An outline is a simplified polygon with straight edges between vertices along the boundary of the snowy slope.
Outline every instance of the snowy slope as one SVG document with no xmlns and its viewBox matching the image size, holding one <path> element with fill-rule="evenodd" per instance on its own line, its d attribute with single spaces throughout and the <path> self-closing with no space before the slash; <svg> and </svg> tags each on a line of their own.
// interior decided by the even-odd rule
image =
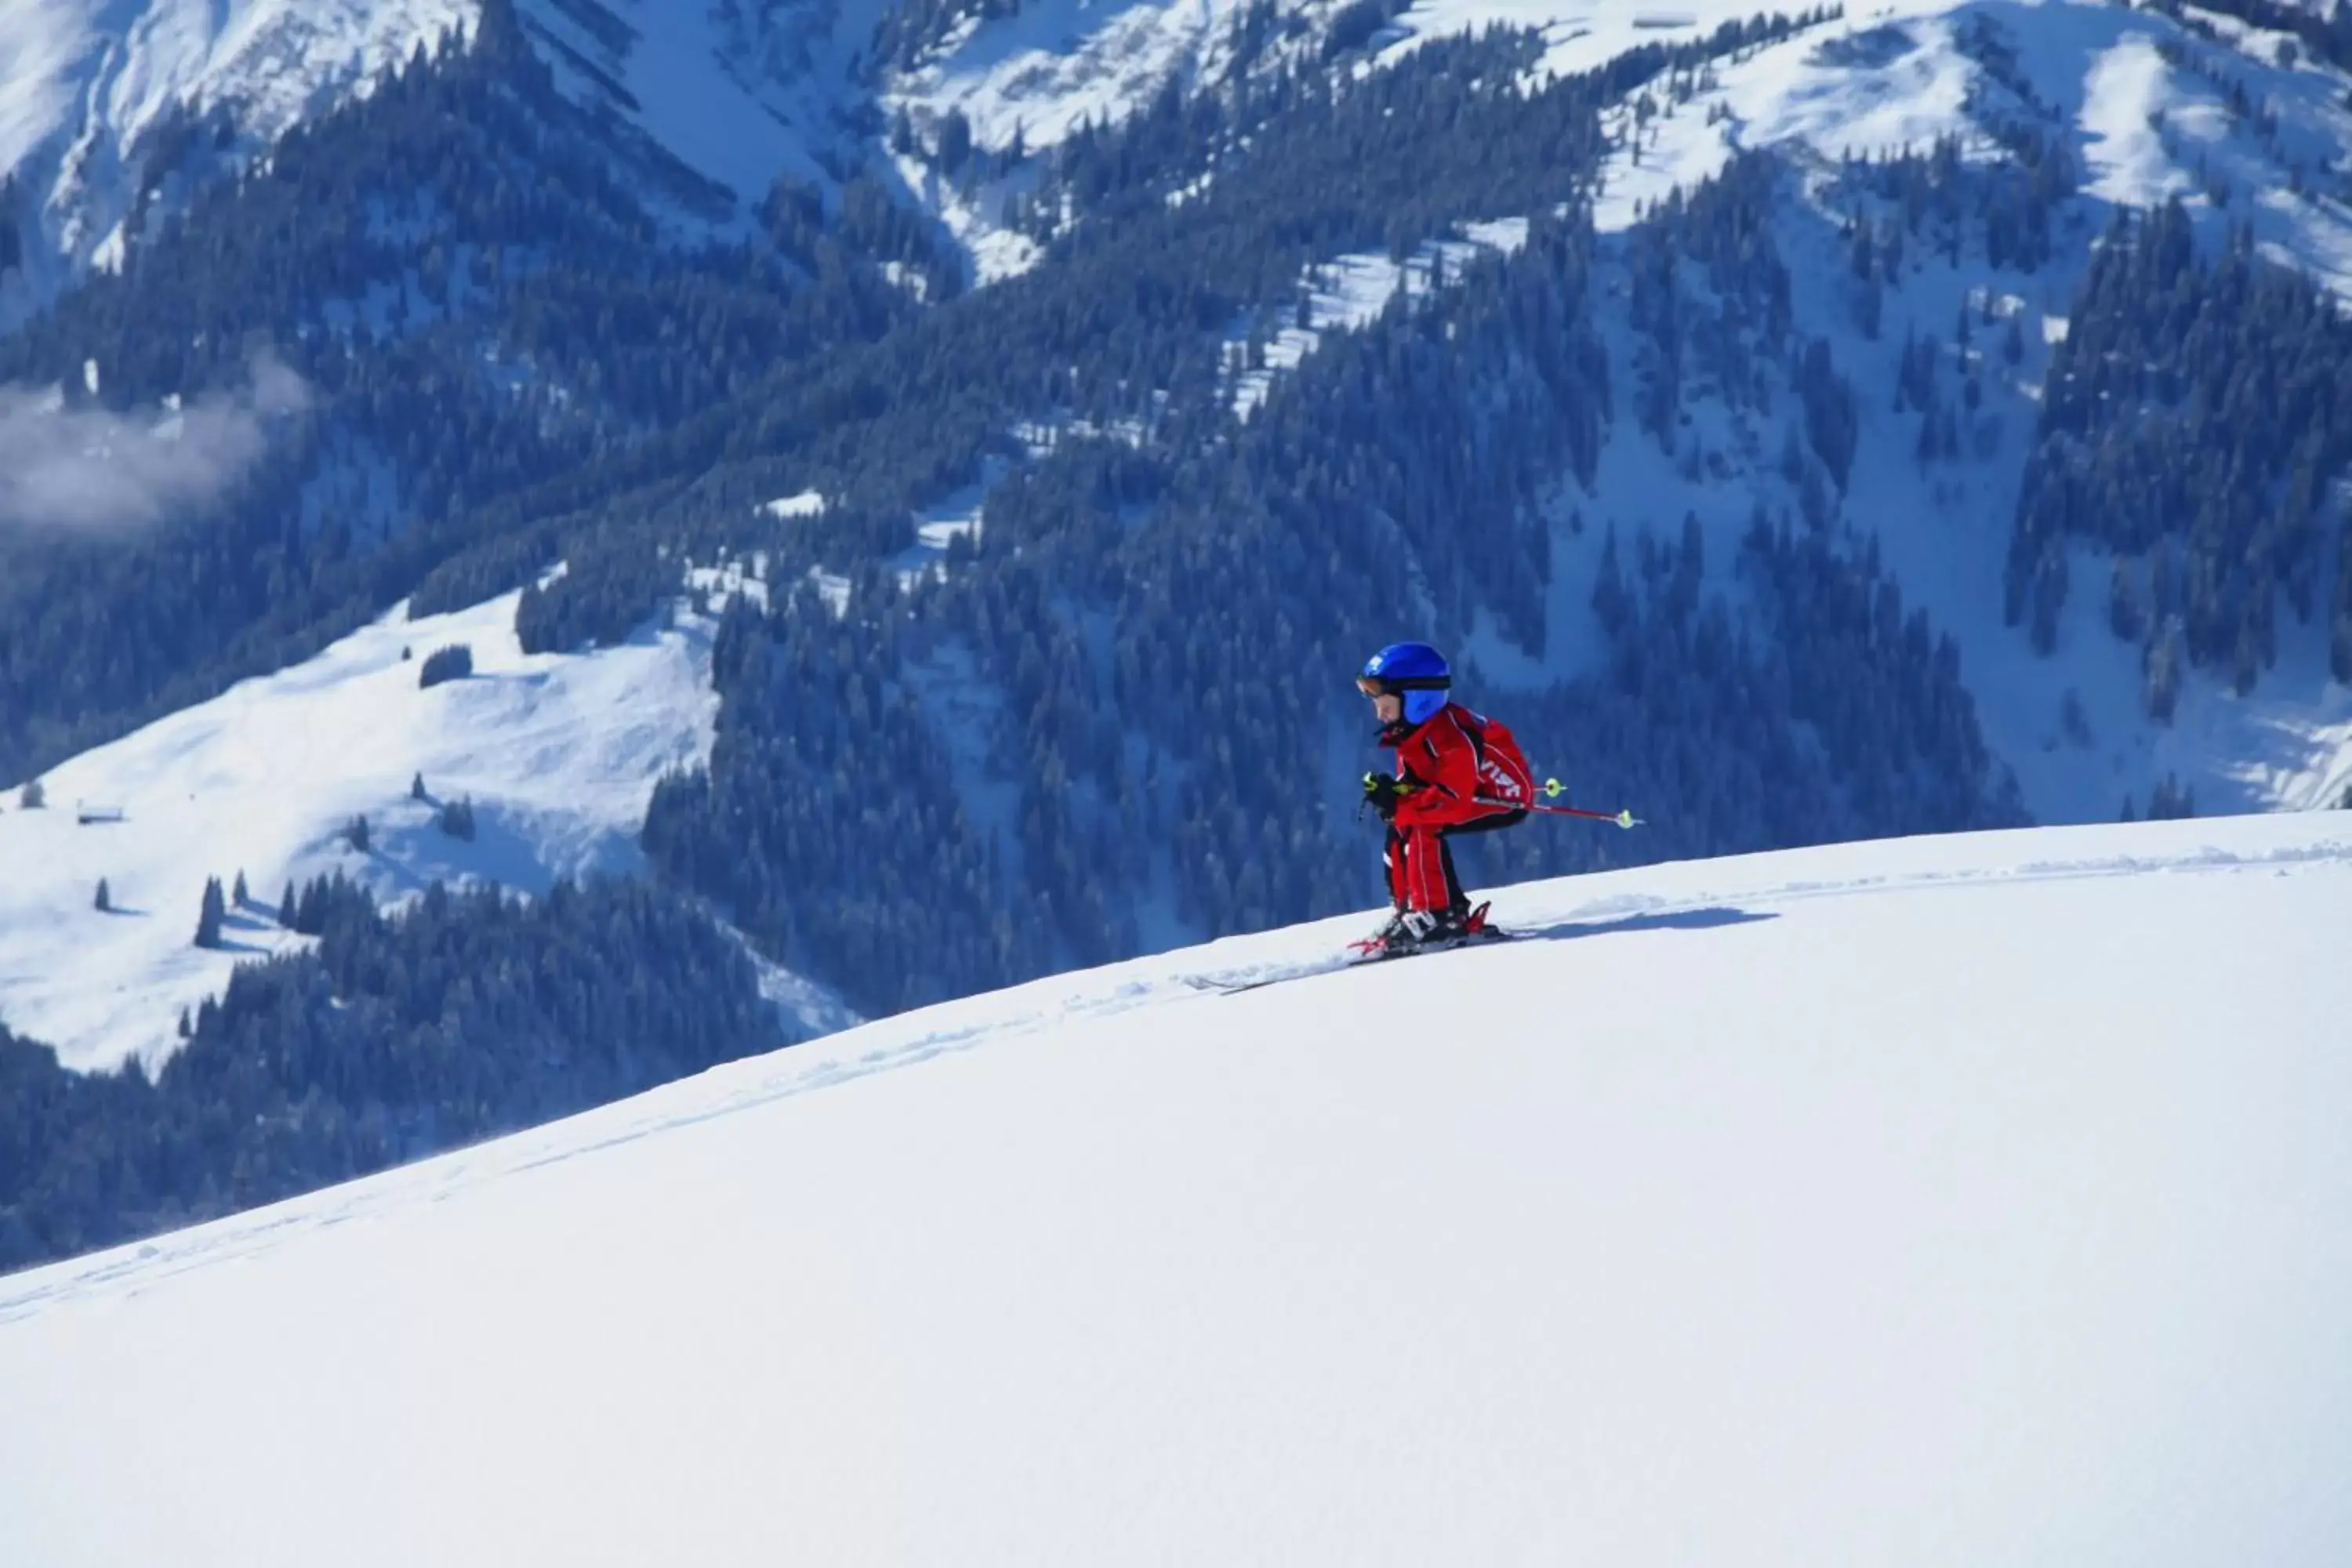
<svg viewBox="0 0 2352 1568">
<path fill-rule="evenodd" d="M 0 803 L 0 1020 L 52 1047 L 74 1068 L 108 1068 L 135 1055 L 152 1066 L 173 1047 L 178 1012 L 220 992 L 236 963 L 304 942 L 276 926 L 276 907 L 287 883 L 339 869 L 395 900 L 435 880 L 489 880 L 533 893 L 559 877 L 638 870 L 636 837 L 654 784 L 665 771 L 707 758 L 718 704 L 708 679 L 709 623 L 682 616 L 671 629 L 646 629 L 625 646 L 580 656 L 523 655 L 513 633 L 514 595 L 465 611 L 410 621 L 401 610 L 289 670 L 254 680 L 63 764 L 46 776 L 47 810 L 19 811 L 13 788 Z M 256 903 L 233 912 L 222 951 L 192 946 L 204 882 L 216 875 L 226 888 L 242 870 Z M 855 1021 L 815 990 L 770 976 L 800 1034 Z M 472 677 L 419 689 L 421 660 L 451 643 L 471 647 Z M 463 797 L 476 805 L 477 838 L 461 843 L 435 826 L 439 803 Z M 345 825 L 363 814 L 373 832 L 364 856 L 345 842 Z M 121 809 L 121 822 L 82 825 L 77 805 Z M 99 879 L 108 879 L 116 913 L 92 907 Z M 411 782 L 421 773 L 429 800 L 411 799 Z"/>
<path fill-rule="evenodd" d="M 2315 178 L 2302 195 L 2289 188 L 2291 169 L 2326 170 L 2352 151 L 2352 111 L 2341 75 L 2205 44 L 2158 17 L 2112 5 L 2004 2 L 1945 8 L 1895 5 L 1817 37 L 1796 40 L 1722 68 L 1712 89 L 1651 123 L 1637 160 L 1629 147 L 1614 161 L 1599 216 L 1604 227 L 1630 226 L 1639 206 L 1715 174 L 1737 148 L 1773 148 L 1799 168 L 1777 235 L 1796 282 L 1796 325 L 1832 342 L 1837 363 L 1860 391 L 1858 459 L 1845 510 L 1858 537 L 1874 536 L 1912 603 L 1955 637 L 1989 741 L 2017 773 L 2028 807 L 2045 821 L 2111 818 L 2127 795 L 2143 804 L 2158 779 L 2176 773 L 2207 810 L 2299 809 L 2337 801 L 2352 777 L 2352 692 L 2327 679 L 2323 629 L 2284 619 L 2280 667 L 2242 700 L 2214 670 L 2193 676 L 2171 726 L 2145 717 L 2139 653 L 2105 626 L 2105 555 L 2083 549 L 2054 658 L 2041 658 L 2000 618 L 2001 571 L 2043 373 L 2095 237 L 2116 205 L 2146 206 L 2179 194 L 2210 231 L 2249 222 L 2266 254 L 2352 296 L 2352 213 Z M 2047 128 L 2072 140 L 2085 170 L 2084 189 L 2063 221 L 2057 262 L 2034 273 L 1991 268 L 1979 247 L 1953 262 L 1920 245 L 1874 341 L 1856 327 L 1836 192 L 1838 159 L 1916 149 L 1957 133 L 1978 162 L 2003 157 L 1970 97 L 2015 115 L 2030 110 L 1962 47 L 1962 30 L 1984 21 L 2015 49 Z M 1697 439 L 1732 464 L 1734 483 L 1693 482 L 1646 440 L 1621 427 L 1586 513 L 1674 526 L 1689 509 L 1712 526 L 1710 559 L 1726 563 L 1754 504 L 1793 506 L 1793 492 L 1774 472 L 1781 431 L 1737 420 L 1719 407 L 1699 409 Z M 1923 467 L 1913 458 L 1919 418 L 1888 402 L 1907 337 L 1941 337 L 1945 394 L 1956 393 L 1964 353 L 1952 340 L 1964 306 L 1981 322 L 1965 356 L 1986 387 L 1969 461 Z M 2279 135 L 2269 144 L 2233 119 L 2215 81 L 2235 79 L 2279 114 Z M 1995 350 L 2008 318 L 2022 322 L 2028 354 L 2011 370 Z M 2167 65 L 2158 42 L 2179 43 L 2205 71 Z M 2209 174 L 2233 189 L 2226 210 L 2209 198 Z M 2061 716 L 2070 692 L 2084 722 L 2076 730 Z M 1625 364 L 1631 346 L 1622 331 L 1612 343 Z M 1556 535 L 1572 554 L 1594 545 Z"/>
<path fill-rule="evenodd" d="M 123 225 L 137 206 L 143 171 L 142 140 L 175 110 L 226 108 L 253 146 L 266 146 L 295 124 L 347 94 L 370 90 L 375 81 L 452 27 L 471 26 L 476 0 L 0 0 L 0 178 L 17 181 L 21 220 L 30 219 L 25 277 L 0 286 L 0 328 L 9 324 L 11 302 L 20 310 L 87 265 L 119 260 Z"/>
<path fill-rule="evenodd" d="M 850 142 L 850 113 L 862 96 L 854 84 L 857 58 L 869 44 L 886 0 L 791 0 L 746 5 L 739 0 L 522 0 L 524 26 L 564 89 L 577 100 L 625 123 L 705 180 L 714 182 L 747 210 L 765 195 L 780 174 L 824 186 L 833 182 L 818 154 Z"/>
<path fill-rule="evenodd" d="M 887 108 L 905 108 L 919 127 L 954 109 L 970 119 L 976 146 L 1001 150 L 1019 136 L 1030 149 L 1056 146 L 1084 121 L 1114 122 L 1143 105 L 1171 77 L 1191 83 L 1215 80 L 1229 62 L 1232 28 L 1249 6 L 1241 0 L 1145 0 L 1127 5 L 1097 6 L 1080 0 L 1046 0 L 996 17 L 971 16 L 918 68 L 899 75 L 884 97 Z"/>
<path fill-rule="evenodd" d="M 2234 48 L 2200 40 L 2158 15 L 2066 0 L 1893 0 L 1714 67 L 1697 95 L 1640 122 L 1622 112 L 1594 216 L 1604 233 L 1630 231 L 1648 208 L 1718 174 L 1739 150 L 1773 151 L 1793 169 L 1775 235 L 1796 281 L 1796 327 L 1832 344 L 1836 363 L 1860 392 L 1858 459 L 1843 510 L 1854 549 L 1874 540 L 1913 605 L 1955 637 L 1988 741 L 2016 774 L 2026 806 L 2044 821 L 2103 821 L 2173 775 L 2209 810 L 2302 809 L 2337 803 L 2352 786 L 2352 691 L 2327 678 L 2324 628 L 2284 618 L 2280 664 L 2243 700 L 2212 669 L 2191 675 L 2169 726 L 2145 716 L 2139 652 L 2105 626 L 2105 557 L 2082 549 L 2054 658 L 2041 658 L 2001 617 L 2001 573 L 2043 375 L 2095 241 L 2113 210 L 2179 197 L 2211 235 L 2247 223 L 2263 252 L 2352 297 L 2352 210 L 2337 194 L 2352 168 L 2352 83 L 2314 64 L 2282 65 L 2277 38 L 2208 16 Z M 1485 632 L 1468 648 L 1490 682 L 1524 689 L 1591 669 L 1601 648 L 1587 603 L 1606 524 L 1675 538 L 1686 513 L 1701 521 L 1715 588 L 1738 595 L 1731 566 L 1756 505 L 1795 512 L 1797 491 L 1777 470 L 1795 400 L 1770 416 L 1732 410 L 1703 387 L 1685 396 L 1689 430 L 1667 451 L 1620 411 L 1591 489 L 1567 485 L 1556 509 L 1549 644 L 1540 658 Z M 2056 259 L 2033 273 L 1991 267 L 1979 246 L 1955 262 L 1919 244 L 1873 339 L 1859 329 L 1840 228 L 1854 203 L 1839 189 L 1841 159 L 1927 150 L 1939 136 L 1958 136 L 1971 162 L 2004 159 L 1987 113 L 2035 120 L 2077 150 L 2084 185 L 2062 221 Z M 1381 255 L 1337 256 L 1309 274 L 1319 331 L 1279 330 L 1253 367 L 1234 329 L 1234 405 L 1246 416 L 1326 332 L 1360 325 L 1429 273 L 1433 256 L 1514 247 L 1517 215 L 1496 215 L 1402 270 Z M 1642 9 L 1440 0 L 1402 15 L 1414 38 L 1498 21 L 1546 30 L 1548 70 L 1582 69 L 1642 41 L 1686 37 L 1747 13 L 1734 4 Z M 1914 458 L 1919 416 L 1888 403 L 1907 336 L 1940 337 L 1945 395 L 1957 395 L 1964 357 L 1985 388 L 1968 460 L 1923 468 Z M 1982 25 L 2013 48 L 2036 102 L 2026 104 L 1967 47 L 1966 32 Z M 1614 387 L 1638 384 L 1642 343 L 1620 313 L 1602 313 Z M 2230 110 L 2225 82 L 2276 113 L 2276 135 L 2266 138 Z M 2029 346 L 2013 369 L 1995 351 L 2012 317 Z M 1952 341 L 1964 305 L 1980 324 L 1966 352 Z M 2162 58 L 2160 43 L 2188 51 L 2179 67 Z M 1623 268 L 1603 262 L 1622 298 Z"/>
<path fill-rule="evenodd" d="M 0 331 L 89 266 L 119 262 L 128 224 L 139 222 L 154 133 L 173 114 L 224 111 L 233 120 L 235 161 L 258 156 L 294 125 L 369 90 L 420 47 L 473 29 L 479 0 L 0 0 L 0 189 L 16 180 L 16 219 L 26 227 L 26 263 L 19 275 L 0 280 Z M 525 30 L 567 94 L 690 173 L 687 183 L 708 182 L 702 200 L 657 201 L 656 210 L 726 223 L 728 203 L 754 204 L 780 173 L 822 180 L 814 153 L 845 138 L 836 115 L 852 99 L 850 63 L 879 15 L 874 0 L 747 7 L 728 0 L 519 0 Z M 647 193 L 678 198 L 670 183 L 655 181 Z"/>
<path fill-rule="evenodd" d="M 976 147 L 1001 152 L 1017 141 L 1033 154 L 1058 145 L 1083 123 L 1113 123 L 1138 110 L 1171 81 L 1194 91 L 1226 80 L 1236 68 L 1235 27 L 1252 8 L 1251 0 L 1143 0 L 1102 6 L 1081 0 L 1046 0 L 992 16 L 971 16 L 915 68 L 892 74 L 880 93 L 881 106 L 928 135 L 950 110 L 966 116 Z M 1537 73 L 1558 76 L 1590 69 L 1645 43 L 1683 42 L 1776 8 L 1759 0 L 1698 0 L 1658 5 L 1620 4 L 1618 0 L 1421 0 L 1405 7 L 1368 42 L 1372 66 L 1394 63 L 1423 42 L 1497 26 L 1537 30 L 1548 44 Z M 1003 195 L 1025 184 L 1024 175 L 965 190 L 910 158 L 898 161 L 905 181 L 972 253 L 982 281 L 1023 271 L 1037 258 L 1034 246 L 997 222 Z M 1334 0 L 1286 0 L 1276 7 L 1284 30 L 1252 60 L 1253 70 L 1319 61 L 1322 39 L 1344 5 Z M 1952 0 L 1898 0 L 1901 9 L 1927 12 Z M 1330 68 L 1347 72 L 1365 68 L 1352 53 Z"/>
<path fill-rule="evenodd" d="M 893 72 L 878 94 L 880 107 L 935 142 L 939 124 L 953 111 L 968 119 L 976 147 L 1000 153 L 1018 142 L 1032 153 L 1048 152 L 1085 123 L 1111 124 L 1138 110 L 1171 79 L 1192 88 L 1216 82 L 1231 69 L 1231 29 L 1247 6 L 1243 0 L 1139 0 L 1128 5 L 1095 5 L 1085 0 L 1044 0 L 997 16 L 971 16 L 914 68 Z M 970 188 L 941 177 L 917 157 L 900 156 L 896 164 L 906 188 L 938 216 L 972 258 L 978 280 L 992 281 L 1024 271 L 1039 258 L 1035 244 L 1000 223 L 1003 195 L 1028 184 L 1029 172 Z"/>
<path fill-rule="evenodd" d="M 1405 49 L 1416 41 L 1479 31 L 1490 26 L 1531 29 L 1542 34 L 1547 47 L 1538 71 L 1558 77 L 1591 69 L 1633 49 L 1653 44 L 1679 44 L 1698 40 L 1727 23 L 1741 22 L 1778 10 L 1792 15 L 1811 6 L 1759 5 L 1751 0 L 1658 0 L 1628 4 L 1619 0 L 1413 0 L 1396 19 Z M 1953 0 L 1875 0 L 1846 7 L 1851 16 L 1876 18 L 1948 8 Z"/>
<path fill-rule="evenodd" d="M 1500 908 L 1541 940 L 1215 997 L 1178 980 L 1325 952 L 1362 919 L 1252 938 L 908 1015 L 487 1145 L 152 1243 L 0 1279 L 0 1502 L 14 1560 L 42 1563 L 308 1564 L 556 1563 L 2336 1563 L 2352 1531 L 2352 1217 L 2342 912 L 2352 906 L 2352 817 L 2326 814 L 1888 842 L 1653 868 L 1510 890 Z"/>
</svg>

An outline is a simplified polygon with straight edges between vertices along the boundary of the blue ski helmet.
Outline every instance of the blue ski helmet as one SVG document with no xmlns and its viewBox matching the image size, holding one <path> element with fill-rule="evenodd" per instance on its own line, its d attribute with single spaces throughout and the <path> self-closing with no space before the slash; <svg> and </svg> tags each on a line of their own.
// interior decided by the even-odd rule
<svg viewBox="0 0 2352 1568">
<path fill-rule="evenodd" d="M 1426 721 L 1445 708 L 1452 677 L 1447 661 L 1435 648 L 1423 643 L 1407 642 L 1389 645 L 1367 660 L 1358 679 L 1358 686 L 1370 696 L 1394 692 L 1402 696 L 1404 721 L 1416 725 Z"/>
</svg>

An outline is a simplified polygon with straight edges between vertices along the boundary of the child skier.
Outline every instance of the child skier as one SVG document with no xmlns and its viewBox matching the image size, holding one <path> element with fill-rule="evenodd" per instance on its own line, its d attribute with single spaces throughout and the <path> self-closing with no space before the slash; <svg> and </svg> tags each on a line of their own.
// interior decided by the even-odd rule
<svg viewBox="0 0 2352 1568">
<path fill-rule="evenodd" d="M 1364 664 L 1357 685 L 1373 701 L 1381 745 L 1398 753 L 1395 774 L 1366 773 L 1364 797 L 1389 825 L 1383 858 L 1394 916 L 1367 946 L 1391 952 L 1457 942 L 1485 931 L 1485 904 L 1473 909 L 1458 879 L 1446 840 L 1452 836 L 1514 826 L 1527 819 L 1533 798 L 1533 782 L 1524 755 L 1508 729 L 1448 700 L 1450 668 L 1439 651 L 1423 643 L 1398 643 L 1383 648 Z"/>
</svg>

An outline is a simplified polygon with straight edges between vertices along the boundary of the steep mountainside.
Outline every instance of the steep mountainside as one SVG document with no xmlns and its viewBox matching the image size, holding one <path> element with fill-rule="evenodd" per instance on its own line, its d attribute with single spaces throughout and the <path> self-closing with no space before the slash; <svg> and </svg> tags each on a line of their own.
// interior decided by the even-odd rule
<svg viewBox="0 0 2352 1568">
<path fill-rule="evenodd" d="M 8 0 L 0 8 L 0 174 L 12 183 L 0 221 L 16 226 L 19 268 L 0 285 L 0 329 L 69 286 L 87 268 L 120 268 L 133 243 L 153 235 L 206 184 L 264 165 L 287 132 L 374 92 L 406 65 L 478 30 L 482 0 Z M 873 4 L 653 4 L 639 0 L 517 0 L 491 8 L 518 26 L 567 99 L 587 111 L 658 216 L 689 237 L 739 226 L 780 175 L 820 181 L 829 151 L 853 142 L 856 58 L 877 20 Z"/>
</svg>

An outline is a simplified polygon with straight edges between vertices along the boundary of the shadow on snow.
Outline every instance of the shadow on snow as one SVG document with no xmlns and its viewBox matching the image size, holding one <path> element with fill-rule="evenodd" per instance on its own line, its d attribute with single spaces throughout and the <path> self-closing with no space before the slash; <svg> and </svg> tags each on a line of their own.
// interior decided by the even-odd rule
<svg viewBox="0 0 2352 1568">
<path fill-rule="evenodd" d="M 1565 941 L 1611 934 L 1655 931 L 1703 931 L 1779 919 L 1778 911 L 1753 911 L 1720 906 L 1700 909 L 1641 914 L 1598 921 L 1572 921 L 1523 931 L 1522 940 Z"/>
</svg>

